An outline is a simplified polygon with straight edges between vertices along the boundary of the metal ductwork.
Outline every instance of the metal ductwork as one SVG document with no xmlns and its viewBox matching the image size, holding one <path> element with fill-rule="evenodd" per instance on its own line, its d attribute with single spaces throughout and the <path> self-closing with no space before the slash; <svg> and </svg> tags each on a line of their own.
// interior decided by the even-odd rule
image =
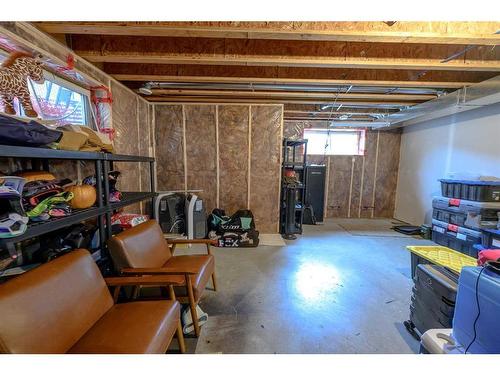
<svg viewBox="0 0 500 375">
<path fill-rule="evenodd" d="M 456 91 L 429 101 L 407 108 L 397 113 L 389 114 L 384 116 L 380 120 L 385 121 L 387 127 L 392 128 L 407 126 L 447 116 L 466 111 L 479 108 L 500 102 L 500 75 L 488 80 L 460 89 Z"/>
</svg>

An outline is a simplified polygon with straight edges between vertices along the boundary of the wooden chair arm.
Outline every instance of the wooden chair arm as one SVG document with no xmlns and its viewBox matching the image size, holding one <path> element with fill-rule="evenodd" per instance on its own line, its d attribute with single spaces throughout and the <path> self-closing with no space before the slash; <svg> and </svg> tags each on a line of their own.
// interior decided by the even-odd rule
<svg viewBox="0 0 500 375">
<path fill-rule="evenodd" d="M 124 268 L 120 270 L 122 274 L 146 275 L 172 275 L 183 276 L 194 275 L 198 273 L 197 270 L 182 270 L 182 271 L 169 268 Z"/>
<path fill-rule="evenodd" d="M 171 252 L 173 256 L 178 245 L 183 244 L 202 244 L 206 245 L 207 253 L 207 254 L 211 255 L 210 246 L 216 246 L 217 244 L 217 240 L 209 239 L 173 239 L 169 240 L 166 240 L 167 244 L 171 245 Z"/>
<path fill-rule="evenodd" d="M 184 281 L 180 282 L 164 276 L 125 276 L 121 277 L 108 277 L 104 279 L 108 286 L 115 286 L 119 287 L 124 286 L 167 286 L 171 285 L 176 286 L 184 285 Z"/>
<path fill-rule="evenodd" d="M 183 244 L 198 244 L 213 245 L 217 245 L 217 240 L 212 240 L 208 238 L 195 238 L 191 240 L 182 238 L 178 238 L 176 239 L 168 239 L 167 242 L 168 243 L 173 245 L 174 244 L 178 245 Z"/>
<path fill-rule="evenodd" d="M 104 279 L 108 287 L 114 287 L 113 298 L 114 303 L 117 303 L 121 288 L 124 286 L 132 286 L 136 287 L 143 286 L 168 287 L 170 298 L 175 301 L 175 295 L 173 286 L 178 286 L 189 285 L 190 281 L 188 276 L 186 273 L 184 281 L 173 280 L 167 276 L 135 276 L 113 277 L 108 277 Z"/>
</svg>

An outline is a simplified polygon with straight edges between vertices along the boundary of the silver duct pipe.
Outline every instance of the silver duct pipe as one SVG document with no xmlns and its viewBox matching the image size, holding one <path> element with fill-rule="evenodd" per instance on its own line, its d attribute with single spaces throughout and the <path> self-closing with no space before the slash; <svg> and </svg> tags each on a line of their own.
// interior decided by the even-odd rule
<svg viewBox="0 0 500 375">
<path fill-rule="evenodd" d="M 340 93 L 361 93 L 399 94 L 432 95 L 439 96 L 447 92 L 443 89 L 425 88 L 399 88 L 368 86 L 336 85 L 318 85 L 296 84 L 280 84 L 250 83 L 213 83 L 209 82 L 205 83 L 185 82 L 149 82 L 142 86 L 149 89 L 218 89 L 253 91 L 263 90 L 280 91 L 295 91 L 326 92 L 333 95 Z"/>
<path fill-rule="evenodd" d="M 389 114 L 384 116 L 383 120 L 387 122 L 389 128 L 393 128 L 411 125 L 474 109 L 500 102 L 500 75 L 488 80 L 460 89 L 456 91 L 429 101 L 410 107 L 398 113 Z"/>
</svg>

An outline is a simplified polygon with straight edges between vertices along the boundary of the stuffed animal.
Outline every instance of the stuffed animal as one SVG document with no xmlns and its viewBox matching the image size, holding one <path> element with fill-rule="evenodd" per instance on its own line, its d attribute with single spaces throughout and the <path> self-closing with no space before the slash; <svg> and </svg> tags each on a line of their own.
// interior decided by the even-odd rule
<svg viewBox="0 0 500 375">
<path fill-rule="evenodd" d="M 42 62 L 38 60 L 28 53 L 16 51 L 12 53 L 0 67 L 0 99 L 3 103 L 5 113 L 12 115 L 16 114 L 13 104 L 14 97 L 17 97 L 24 110 L 26 116 L 34 118 L 38 117 L 38 113 L 33 108 L 28 87 L 28 77 L 37 83 L 44 83 L 44 78 L 42 66 Z"/>
</svg>

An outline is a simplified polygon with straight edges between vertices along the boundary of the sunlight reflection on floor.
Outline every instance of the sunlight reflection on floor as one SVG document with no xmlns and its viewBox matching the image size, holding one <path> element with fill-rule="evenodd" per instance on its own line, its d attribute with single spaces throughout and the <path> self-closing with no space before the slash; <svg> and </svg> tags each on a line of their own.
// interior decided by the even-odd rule
<svg viewBox="0 0 500 375">
<path fill-rule="evenodd" d="M 334 292 L 338 289 L 341 284 L 341 279 L 339 271 L 334 266 L 314 261 L 301 264 L 298 269 L 294 278 L 294 288 L 297 293 L 297 297 L 304 303 L 308 305 L 315 304 L 322 302 L 326 302 L 331 300 Z"/>
</svg>

